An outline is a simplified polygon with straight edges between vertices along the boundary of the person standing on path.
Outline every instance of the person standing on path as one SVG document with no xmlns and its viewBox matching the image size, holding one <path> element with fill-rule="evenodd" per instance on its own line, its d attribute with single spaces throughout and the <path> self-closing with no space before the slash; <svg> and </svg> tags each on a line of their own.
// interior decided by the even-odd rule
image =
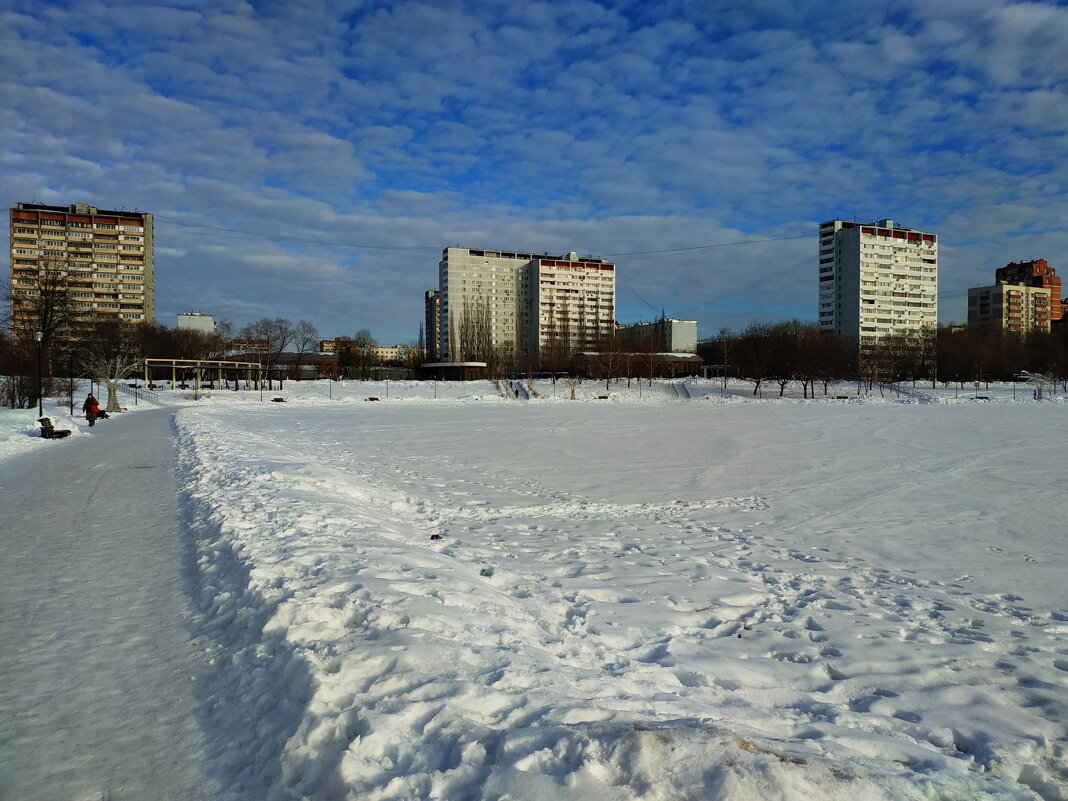
<svg viewBox="0 0 1068 801">
<path fill-rule="evenodd" d="M 99 408 L 98 403 L 92 393 L 89 393 L 83 405 L 83 411 L 85 414 L 89 427 L 93 427 L 99 413 Z"/>
</svg>

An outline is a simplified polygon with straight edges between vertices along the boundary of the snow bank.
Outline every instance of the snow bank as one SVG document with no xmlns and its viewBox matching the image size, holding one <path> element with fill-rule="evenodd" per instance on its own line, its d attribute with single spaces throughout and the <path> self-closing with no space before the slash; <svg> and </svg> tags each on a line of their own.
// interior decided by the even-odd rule
<svg viewBox="0 0 1068 801">
<path fill-rule="evenodd" d="M 1055 405 L 675 403 L 641 404 L 467 401 L 439 404 L 329 402 L 306 396 L 286 405 L 223 401 L 178 411 L 179 479 L 196 558 L 197 592 L 213 654 L 203 690 L 212 700 L 221 771 L 255 796 L 274 799 L 954 799 L 1065 799 L 1068 670 L 1068 608 L 1060 534 L 1046 523 L 1060 500 L 1059 445 L 1046 436 Z"/>
</svg>

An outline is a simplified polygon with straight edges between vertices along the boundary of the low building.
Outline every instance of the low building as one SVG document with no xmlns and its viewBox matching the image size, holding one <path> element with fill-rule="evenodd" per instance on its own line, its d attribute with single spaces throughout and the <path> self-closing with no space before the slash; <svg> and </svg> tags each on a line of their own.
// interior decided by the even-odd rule
<svg viewBox="0 0 1068 801">
<path fill-rule="evenodd" d="M 1039 287 L 1020 284 L 999 283 L 993 286 L 972 288 L 968 290 L 968 326 L 972 328 L 1000 330 L 1023 334 L 1032 331 L 1050 332 L 1051 321 L 1052 291 L 1049 287 Z"/>
<path fill-rule="evenodd" d="M 450 381 L 472 381 L 487 378 L 487 362 L 442 362 L 424 363 L 419 367 L 426 377 L 439 380 Z"/>
<path fill-rule="evenodd" d="M 373 361 L 378 364 L 403 361 L 405 353 L 405 347 L 401 345 L 395 345 L 393 346 L 384 347 L 374 346 L 369 348 L 369 353 Z"/>
<path fill-rule="evenodd" d="M 177 326 L 178 330 L 192 330 L 207 334 L 213 334 L 217 333 L 217 326 L 212 316 L 194 312 L 177 314 Z"/>
<path fill-rule="evenodd" d="M 639 322 L 629 326 L 623 326 L 616 329 L 615 336 L 623 347 L 638 351 L 651 350 L 663 353 L 695 353 L 697 348 L 697 322 L 663 317 L 653 322 Z"/>
</svg>

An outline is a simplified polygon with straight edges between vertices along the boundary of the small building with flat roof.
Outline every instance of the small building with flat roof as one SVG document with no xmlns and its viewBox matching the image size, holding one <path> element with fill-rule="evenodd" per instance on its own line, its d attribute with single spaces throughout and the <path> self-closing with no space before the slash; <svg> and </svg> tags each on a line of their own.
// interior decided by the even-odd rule
<svg viewBox="0 0 1068 801">
<path fill-rule="evenodd" d="M 435 362 L 422 364 L 421 369 L 428 377 L 446 381 L 472 381 L 486 378 L 487 372 L 487 362 Z"/>
</svg>

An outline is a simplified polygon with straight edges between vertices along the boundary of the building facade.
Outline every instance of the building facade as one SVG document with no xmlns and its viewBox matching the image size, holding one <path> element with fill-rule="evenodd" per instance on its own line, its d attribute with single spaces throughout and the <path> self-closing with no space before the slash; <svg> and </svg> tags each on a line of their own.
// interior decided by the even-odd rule
<svg viewBox="0 0 1068 801">
<path fill-rule="evenodd" d="M 177 314 L 177 330 L 191 330 L 206 334 L 213 334 L 217 333 L 217 326 L 212 316 L 194 312 Z"/>
<path fill-rule="evenodd" d="M 627 347 L 644 350 L 651 348 L 660 353 L 695 353 L 697 346 L 697 321 L 685 321 L 665 317 L 650 323 L 640 322 L 630 326 L 622 326 L 616 330 L 616 337 Z"/>
<path fill-rule="evenodd" d="M 819 226 L 819 321 L 821 330 L 847 336 L 862 346 L 871 345 L 887 335 L 933 335 L 937 325 L 938 241 L 936 234 L 897 226 L 889 218 L 877 222 L 862 224 L 839 220 L 824 222 Z"/>
<path fill-rule="evenodd" d="M 992 286 L 972 288 L 968 292 L 968 326 L 980 329 L 993 329 L 1023 334 L 1032 331 L 1050 332 L 1053 300 L 1056 296 L 1050 288 L 1016 284 L 1000 283 Z"/>
<path fill-rule="evenodd" d="M 1002 283 L 1050 289 L 1050 303 L 1049 310 L 1051 323 L 1061 321 L 1063 314 L 1063 306 L 1061 294 L 1061 278 L 1056 276 L 1055 269 L 1051 267 L 1045 259 L 1039 259 L 1017 263 L 1013 262 L 995 271 L 995 283 Z"/>
<path fill-rule="evenodd" d="M 615 314 L 615 267 L 605 260 L 570 253 L 558 256 L 509 251 L 496 251 L 452 247 L 444 248 L 439 266 L 439 332 L 437 357 L 458 360 L 483 357 L 490 351 L 514 352 L 521 358 L 536 358 L 542 350 L 558 347 L 569 350 L 590 349 L 613 331 Z"/>
<path fill-rule="evenodd" d="M 429 361 L 437 361 L 442 356 L 440 347 L 441 335 L 441 304 L 440 293 L 436 290 L 427 290 L 424 298 L 425 358 Z"/>
<path fill-rule="evenodd" d="M 127 324 L 150 323 L 154 320 L 154 227 L 152 214 L 98 209 L 81 202 L 66 206 L 53 206 L 31 203 L 13 203 L 10 210 L 10 250 L 12 315 L 17 320 L 31 314 L 32 297 L 37 291 L 37 276 L 46 271 L 61 277 L 62 285 L 70 291 L 79 319 L 88 324 L 112 319 Z"/>
</svg>

